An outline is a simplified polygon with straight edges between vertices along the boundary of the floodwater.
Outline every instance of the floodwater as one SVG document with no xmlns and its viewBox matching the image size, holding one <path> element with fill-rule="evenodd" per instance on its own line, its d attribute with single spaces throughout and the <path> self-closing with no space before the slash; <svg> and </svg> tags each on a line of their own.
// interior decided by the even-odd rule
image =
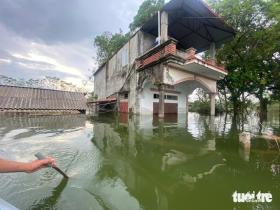
<svg viewBox="0 0 280 210">
<path fill-rule="evenodd" d="M 248 209 L 280 209 L 280 154 L 275 143 L 258 138 L 253 138 L 250 150 L 245 150 L 239 145 L 238 136 L 240 131 L 250 131 L 255 134 L 269 130 L 279 136 L 279 112 L 270 112 L 267 121 L 259 122 L 258 117 L 253 114 L 246 118 L 243 123 L 236 123 L 229 114 L 214 117 L 204 116 L 194 113 L 188 115 L 170 116 L 163 121 L 149 116 L 135 116 L 130 118 L 126 115 L 115 116 L 106 114 L 93 118 L 89 118 L 84 115 L 54 116 L 38 116 L 34 117 L 5 115 L 0 115 L 0 156 L 9 159 L 20 161 L 30 161 L 34 159 L 34 154 L 38 152 L 55 157 L 58 165 L 71 177 L 68 182 L 54 170 L 47 168 L 32 174 L 21 173 L 0 175 L 0 197 L 20 209 L 63 209 L 67 210 L 100 209 L 132 210 L 136 209 L 157 210 L 201 210 Z M 236 191 L 242 193 L 250 191 L 272 193 L 272 202 L 237 203 L 233 202 L 232 194 Z"/>
</svg>

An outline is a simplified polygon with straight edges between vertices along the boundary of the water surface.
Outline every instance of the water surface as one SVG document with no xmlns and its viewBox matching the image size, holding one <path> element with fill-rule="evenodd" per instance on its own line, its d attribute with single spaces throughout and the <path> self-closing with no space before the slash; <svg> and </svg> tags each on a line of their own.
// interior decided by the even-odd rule
<svg viewBox="0 0 280 210">
<path fill-rule="evenodd" d="M 192 113 L 188 115 L 170 116 L 162 121 L 155 117 L 119 115 L 103 115 L 93 118 L 88 118 L 84 115 L 48 116 L 29 117 L 25 116 L 0 115 L 0 155 L 4 158 L 21 161 L 29 161 L 34 159 L 34 154 L 38 152 L 55 157 L 58 165 L 71 177 L 68 181 L 64 179 L 52 169 L 45 169 L 32 174 L 21 173 L 0 175 L 0 197 L 21 209 L 118 209 L 123 210 L 142 209 L 153 210 L 214 209 L 280 209 L 280 161 L 279 152 L 274 144 L 259 138 L 253 138 L 251 150 L 243 150 L 238 141 L 238 134 L 242 131 L 249 131 L 256 134 L 270 130 L 279 136 L 279 115 L 272 112 L 268 115 L 268 120 L 260 122 L 257 116 L 253 114 L 246 118 L 243 123 L 235 122 L 230 115 L 211 117 Z M 270 203 L 260 203 L 238 204 L 233 202 L 232 195 L 234 191 L 243 192 L 254 191 L 271 192 L 274 200 Z"/>
</svg>

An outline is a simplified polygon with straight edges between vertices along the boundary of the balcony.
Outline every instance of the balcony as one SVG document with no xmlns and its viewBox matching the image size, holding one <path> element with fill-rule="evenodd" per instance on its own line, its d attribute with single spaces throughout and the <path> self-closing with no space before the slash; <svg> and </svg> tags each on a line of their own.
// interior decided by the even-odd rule
<svg viewBox="0 0 280 210">
<path fill-rule="evenodd" d="M 227 72 L 224 67 L 224 66 L 217 64 L 215 60 L 214 59 L 210 59 L 206 60 L 197 55 L 196 56 L 196 51 L 194 48 L 190 48 L 184 51 L 180 50 L 178 50 L 176 46 L 177 42 L 175 39 L 169 39 L 168 41 L 151 49 L 143 55 L 137 58 L 136 61 L 136 67 L 138 71 L 144 70 L 144 69 L 160 63 L 165 61 L 169 62 L 171 61 L 175 62 L 180 65 L 185 66 L 193 67 L 191 71 L 195 71 L 196 66 L 200 66 L 200 68 L 204 68 L 218 71 L 224 74 L 227 74 Z M 191 64 L 193 65 L 188 65 Z"/>
</svg>

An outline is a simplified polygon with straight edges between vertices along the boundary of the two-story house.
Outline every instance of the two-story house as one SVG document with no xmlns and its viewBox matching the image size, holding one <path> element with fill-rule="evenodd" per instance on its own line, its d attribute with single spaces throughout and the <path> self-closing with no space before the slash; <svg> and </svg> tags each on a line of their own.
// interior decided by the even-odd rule
<svg viewBox="0 0 280 210">
<path fill-rule="evenodd" d="M 234 35 L 234 29 L 227 24 L 201 0 L 171 0 L 156 14 L 130 37 L 128 42 L 94 73 L 94 91 L 97 96 L 97 102 L 102 102 L 109 100 L 116 103 L 119 112 L 130 112 L 138 114 L 158 114 L 159 117 L 164 117 L 164 114 L 173 113 L 184 113 L 188 112 L 188 96 L 197 88 L 202 88 L 209 94 L 211 103 L 211 115 L 215 115 L 215 96 L 217 93 L 216 82 L 224 77 L 227 73 L 223 66 L 217 64 L 215 60 L 215 54 L 216 48 L 220 47 L 223 43 L 232 39 Z M 206 60 L 202 59 L 198 54 L 209 49 L 210 58 Z"/>
</svg>

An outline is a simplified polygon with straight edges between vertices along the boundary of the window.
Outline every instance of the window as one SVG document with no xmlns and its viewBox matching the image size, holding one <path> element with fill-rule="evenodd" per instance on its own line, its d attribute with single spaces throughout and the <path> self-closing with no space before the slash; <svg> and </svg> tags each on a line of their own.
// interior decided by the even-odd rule
<svg viewBox="0 0 280 210">
<path fill-rule="evenodd" d="M 128 49 L 124 49 L 122 52 L 122 67 L 123 67 L 127 65 L 128 65 Z"/>
<path fill-rule="evenodd" d="M 178 96 L 174 95 L 165 95 L 165 99 L 170 100 L 178 100 Z"/>
<path fill-rule="evenodd" d="M 128 99 L 128 93 L 125 93 L 124 95 L 124 99 Z"/>
<path fill-rule="evenodd" d="M 165 95 L 165 99 L 170 100 L 178 100 L 178 96 L 174 95 Z M 155 99 L 159 99 L 159 94 L 154 94 L 153 97 Z"/>
</svg>

